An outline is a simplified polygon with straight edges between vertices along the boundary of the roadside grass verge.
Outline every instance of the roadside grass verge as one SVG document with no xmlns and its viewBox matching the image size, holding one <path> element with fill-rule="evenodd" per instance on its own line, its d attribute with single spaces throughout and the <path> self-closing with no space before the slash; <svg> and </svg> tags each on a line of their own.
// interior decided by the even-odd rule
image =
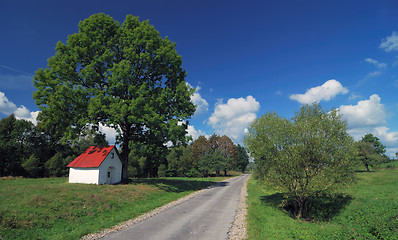
<svg viewBox="0 0 398 240">
<path fill-rule="evenodd" d="M 13 178 L 0 180 L 0 239 L 78 239 L 84 235 L 96 232 L 136 217 L 144 213 L 213 184 L 224 179 L 222 176 L 217 178 L 170 178 L 148 179 L 132 179 L 129 185 L 101 185 L 69 184 L 67 178 L 24 179 Z"/>
<path fill-rule="evenodd" d="M 292 218 L 289 212 L 281 207 L 283 195 L 262 184 L 251 178 L 248 183 L 248 216 L 247 220 L 248 224 L 248 235 L 250 240 L 277 239 L 398 239 L 398 169 L 385 169 L 369 172 L 357 172 L 358 182 L 352 185 L 339 194 L 332 196 L 322 196 L 311 203 L 313 207 L 317 206 L 317 210 L 312 209 L 312 220 L 297 220 Z"/>
</svg>

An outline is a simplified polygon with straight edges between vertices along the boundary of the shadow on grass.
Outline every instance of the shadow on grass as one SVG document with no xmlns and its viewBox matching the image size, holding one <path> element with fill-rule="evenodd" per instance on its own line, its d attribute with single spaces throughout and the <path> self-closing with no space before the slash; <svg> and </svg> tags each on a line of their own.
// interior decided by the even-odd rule
<svg viewBox="0 0 398 240">
<path fill-rule="evenodd" d="M 150 185 L 167 192 L 177 192 L 196 191 L 213 185 L 217 186 L 220 185 L 221 187 L 224 182 L 207 181 L 193 180 L 188 180 L 168 179 L 130 179 L 129 185 L 130 184 L 141 184 Z"/>
<path fill-rule="evenodd" d="M 323 194 L 310 198 L 306 207 L 303 213 L 303 219 L 313 221 L 328 221 L 339 214 L 352 200 L 352 197 L 348 195 L 338 194 Z M 292 217 L 294 217 L 294 204 L 292 200 L 285 198 L 284 194 L 280 193 L 270 195 L 266 196 L 261 196 L 260 199 L 262 203 L 268 206 L 272 206 L 281 209 L 285 211 Z"/>
</svg>

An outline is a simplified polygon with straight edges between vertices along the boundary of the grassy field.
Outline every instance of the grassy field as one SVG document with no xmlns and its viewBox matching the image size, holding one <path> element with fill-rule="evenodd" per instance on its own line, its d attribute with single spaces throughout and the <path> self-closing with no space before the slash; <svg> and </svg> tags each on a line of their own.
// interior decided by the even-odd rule
<svg viewBox="0 0 398 240">
<path fill-rule="evenodd" d="M 358 177 L 358 182 L 352 185 L 334 198 L 318 199 L 312 203 L 322 210 L 314 213 L 314 220 L 297 220 L 292 218 L 288 212 L 279 208 L 279 206 L 283 198 L 281 194 L 267 187 L 263 186 L 255 180 L 250 179 L 248 183 L 248 234 L 250 240 L 277 239 L 398 239 L 398 168 L 382 166 L 377 170 L 370 172 L 361 171 L 357 173 Z"/>
<path fill-rule="evenodd" d="M 189 179 L 185 178 L 150 179 L 136 179 L 127 185 L 101 185 L 69 184 L 67 178 L 49 178 L 45 179 L 0 179 L 0 239 L 77 239 L 86 234 L 96 232 L 135 217 L 186 195 L 192 192 L 204 188 L 224 178 Z"/>
</svg>

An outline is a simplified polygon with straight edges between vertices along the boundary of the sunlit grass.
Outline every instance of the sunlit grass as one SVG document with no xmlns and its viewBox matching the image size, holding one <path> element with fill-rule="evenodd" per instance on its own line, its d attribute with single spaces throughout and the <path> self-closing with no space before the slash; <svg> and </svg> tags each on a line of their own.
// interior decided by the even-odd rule
<svg viewBox="0 0 398 240">
<path fill-rule="evenodd" d="M 192 192 L 204 188 L 224 178 L 218 178 L 191 179 L 185 178 L 161 179 L 133 179 L 129 185 L 103 185 L 69 184 L 67 178 L 25 179 L 18 179 L 12 178 L 0 180 L 0 239 L 78 239 L 85 234 L 92 233 L 130 219 L 184 196 Z"/>
<path fill-rule="evenodd" d="M 316 211 L 313 220 L 297 220 L 292 218 L 289 212 L 280 208 L 280 204 L 283 199 L 281 194 L 262 185 L 252 178 L 248 183 L 248 231 L 249 239 L 398 239 L 398 169 L 389 169 L 369 172 L 357 172 L 358 182 L 352 185 L 334 198 L 328 201 L 336 204 L 323 204 L 324 208 Z"/>
</svg>

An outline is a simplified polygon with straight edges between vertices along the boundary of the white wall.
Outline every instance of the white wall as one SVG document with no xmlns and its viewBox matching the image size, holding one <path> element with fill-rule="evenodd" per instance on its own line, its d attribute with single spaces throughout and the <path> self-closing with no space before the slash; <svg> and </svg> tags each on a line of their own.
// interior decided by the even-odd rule
<svg viewBox="0 0 398 240">
<path fill-rule="evenodd" d="M 69 183 L 78 183 L 95 184 L 99 184 L 99 168 L 70 168 L 69 175 Z"/>
<path fill-rule="evenodd" d="M 113 167 L 114 168 L 112 174 L 112 180 L 111 184 L 115 184 L 121 182 L 122 170 L 122 164 L 114 148 L 111 151 L 106 158 L 102 163 L 99 168 L 100 170 L 99 180 L 98 184 L 106 184 L 107 182 L 107 174 L 109 167 Z M 113 159 L 111 158 L 112 154 L 112 152 L 114 157 Z"/>
</svg>

